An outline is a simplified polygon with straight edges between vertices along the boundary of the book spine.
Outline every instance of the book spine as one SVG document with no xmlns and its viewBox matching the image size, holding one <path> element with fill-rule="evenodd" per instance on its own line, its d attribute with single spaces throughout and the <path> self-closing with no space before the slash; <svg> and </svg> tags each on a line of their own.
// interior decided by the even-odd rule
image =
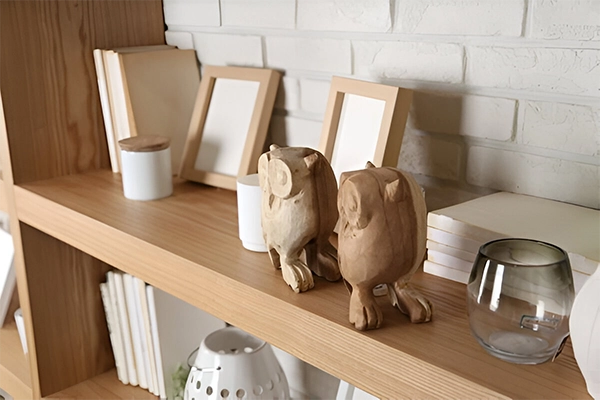
<svg viewBox="0 0 600 400">
<path fill-rule="evenodd" d="M 119 316 L 122 329 L 126 361 L 128 372 L 129 381 L 131 385 L 136 386 L 138 385 L 137 371 L 133 349 L 133 343 L 129 321 L 130 320 L 126 304 L 123 277 L 121 273 L 114 273 L 113 278 L 114 276 L 119 312 Z"/>
<path fill-rule="evenodd" d="M 159 395 L 162 400 L 167 398 L 166 392 L 164 371 L 163 370 L 163 364 L 158 329 L 156 312 L 154 294 L 154 289 L 150 284 L 146 288 L 147 299 L 152 333 L 152 338 L 156 363 L 158 385 L 159 389 Z"/>
<path fill-rule="evenodd" d="M 132 283 L 134 291 L 137 320 L 139 330 L 141 347 L 144 366 L 144 370 L 148 386 L 148 390 L 152 393 L 155 391 L 154 382 L 152 375 L 151 360 L 149 351 L 151 345 L 147 339 L 147 334 L 145 326 L 141 298 L 141 290 L 145 295 L 145 290 L 140 287 L 145 285 L 143 281 L 136 277 L 132 277 Z"/>
<path fill-rule="evenodd" d="M 113 348 L 115 355 L 115 361 L 117 365 L 121 364 L 121 381 L 125 384 L 129 384 L 129 375 L 124 347 L 123 334 L 123 330 L 121 326 L 115 282 L 114 277 L 114 272 L 110 271 L 107 274 L 107 285 L 110 304 L 109 305 L 111 316 L 111 321 L 112 327 L 115 333 L 115 345 Z"/>
<path fill-rule="evenodd" d="M 156 360 L 154 352 L 154 345 L 152 339 L 152 331 L 147 298 L 146 285 L 142 280 L 136 278 L 138 285 L 144 326 L 144 330 L 146 335 L 146 341 L 148 349 L 150 371 L 152 379 L 152 384 L 153 388 L 152 393 L 158 396 L 159 394 Z"/>
<path fill-rule="evenodd" d="M 119 150 L 115 140 L 112 115 L 111 112 L 109 94 L 107 86 L 106 74 L 102 52 L 104 50 L 96 49 L 93 52 L 93 56 L 95 64 L 101 106 L 105 129 L 109 155 L 112 171 L 116 173 L 119 172 L 119 165 L 117 153 Z"/>
<path fill-rule="evenodd" d="M 129 316 L 129 321 L 133 346 L 134 357 L 135 361 L 138 383 L 141 388 L 148 389 L 148 383 L 145 368 L 140 329 L 138 321 L 138 316 L 135 297 L 135 290 L 132 276 L 124 273 L 123 278 L 125 293 L 127 308 Z"/>
<path fill-rule="evenodd" d="M 109 291 L 106 283 L 101 283 L 100 285 L 101 297 L 104 308 L 108 330 L 109 332 L 109 337 L 113 351 L 118 379 L 122 382 L 126 383 L 123 373 L 123 366 L 120 359 L 118 355 L 117 342 L 117 333 L 114 328 L 113 316 L 111 309 L 111 304 Z"/>
</svg>

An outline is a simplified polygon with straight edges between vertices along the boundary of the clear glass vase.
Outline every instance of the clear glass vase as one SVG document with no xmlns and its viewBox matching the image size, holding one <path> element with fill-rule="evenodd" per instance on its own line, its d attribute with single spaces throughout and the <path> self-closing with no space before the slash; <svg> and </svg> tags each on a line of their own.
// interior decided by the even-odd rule
<svg viewBox="0 0 600 400">
<path fill-rule="evenodd" d="M 538 364 L 553 359 L 560 351 L 569 333 L 569 316 L 574 298 L 574 290 L 572 273 L 568 257 L 565 251 L 554 245 L 533 240 L 512 238 L 493 241 L 482 245 L 474 262 L 467 287 L 467 298 L 469 321 L 472 333 L 476 339 L 488 353 L 505 361 L 521 364 Z"/>
</svg>

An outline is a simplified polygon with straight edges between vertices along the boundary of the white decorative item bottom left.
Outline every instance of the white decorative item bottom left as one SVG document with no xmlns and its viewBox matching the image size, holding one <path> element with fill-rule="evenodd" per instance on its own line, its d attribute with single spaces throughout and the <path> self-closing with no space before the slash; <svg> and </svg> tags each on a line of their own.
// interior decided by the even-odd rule
<svg viewBox="0 0 600 400">
<path fill-rule="evenodd" d="M 287 379 L 270 345 L 235 327 L 228 327 L 212 333 L 203 340 L 198 354 L 189 374 L 183 400 L 244 399 L 290 399 Z"/>
</svg>

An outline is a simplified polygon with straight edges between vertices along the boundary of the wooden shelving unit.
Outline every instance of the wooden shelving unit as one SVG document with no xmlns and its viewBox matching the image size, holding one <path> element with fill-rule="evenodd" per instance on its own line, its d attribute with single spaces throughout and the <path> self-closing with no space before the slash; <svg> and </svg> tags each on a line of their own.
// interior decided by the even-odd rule
<svg viewBox="0 0 600 400">
<path fill-rule="evenodd" d="M 342 284 L 317 280 L 315 289 L 303 294 L 294 294 L 284 283 L 279 272 L 272 268 L 266 254 L 249 252 L 242 247 L 237 235 L 236 200 L 234 192 L 183 182 L 177 182 L 173 196 L 159 201 L 137 202 L 124 199 L 119 176 L 106 170 L 21 185 L 15 188 L 17 214 L 22 222 L 104 262 L 136 276 L 258 336 L 316 366 L 380 397 L 389 398 L 474 398 L 488 397 L 527 398 L 586 398 L 585 385 L 569 348 L 556 362 L 534 367 L 511 365 L 487 355 L 471 337 L 466 318 L 464 286 L 432 276 L 419 274 L 415 282 L 435 303 L 435 320 L 428 324 L 414 325 L 390 306 L 384 306 L 385 326 L 380 330 L 363 333 L 354 330 L 347 321 L 348 295 Z"/>
<path fill-rule="evenodd" d="M 2 0 L 0 4 L 0 157 L 3 173 L 0 188 L 0 208 L 9 211 L 14 241 L 18 291 L 26 327 L 29 353 L 24 357 L 14 323 L 0 329 L 0 386 L 16 398 L 69 398 L 78 399 L 155 398 L 145 390 L 123 385 L 117 380 L 98 285 L 111 267 L 126 271 L 245 330 L 322 369 L 382 398 L 589 398 L 569 346 L 556 362 L 533 367 L 510 365 L 487 355 L 470 335 L 466 318 L 464 286 L 439 278 L 418 273 L 413 282 L 435 303 L 433 322 L 414 326 L 388 304 L 384 305 L 384 328 L 364 333 L 356 331 L 347 321 L 349 296 L 341 282 L 330 283 L 317 278 L 315 290 L 295 295 L 271 266 L 266 254 L 248 252 L 238 240 L 235 193 L 185 182 L 177 182 L 174 195 L 161 201 L 135 202 L 123 198 L 120 177 L 107 170 L 109 163 L 92 55 L 92 49 L 165 43 L 161 0 L 22 1 Z"/>
<path fill-rule="evenodd" d="M 29 364 L 28 359 L 23 353 L 18 333 L 15 322 L 13 320 L 0 329 L 0 360 L 0 387 L 12 395 L 15 399 L 29 399 L 33 397 L 32 393 Z"/>
<path fill-rule="evenodd" d="M 7 213 L 8 211 L 7 201 L 6 199 L 5 186 L 4 182 L 2 178 L 2 171 L 0 171 L 0 211 Z"/>
</svg>

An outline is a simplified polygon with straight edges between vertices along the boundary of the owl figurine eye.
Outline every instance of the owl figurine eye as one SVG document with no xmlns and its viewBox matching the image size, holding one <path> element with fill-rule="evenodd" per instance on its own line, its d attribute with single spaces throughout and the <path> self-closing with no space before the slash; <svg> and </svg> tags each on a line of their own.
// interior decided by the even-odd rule
<svg viewBox="0 0 600 400">
<path fill-rule="evenodd" d="M 268 166 L 268 174 L 271 179 L 271 190 L 274 195 L 281 198 L 288 198 L 292 193 L 293 184 L 292 179 L 292 174 L 287 164 L 282 159 L 270 159 Z"/>
</svg>

